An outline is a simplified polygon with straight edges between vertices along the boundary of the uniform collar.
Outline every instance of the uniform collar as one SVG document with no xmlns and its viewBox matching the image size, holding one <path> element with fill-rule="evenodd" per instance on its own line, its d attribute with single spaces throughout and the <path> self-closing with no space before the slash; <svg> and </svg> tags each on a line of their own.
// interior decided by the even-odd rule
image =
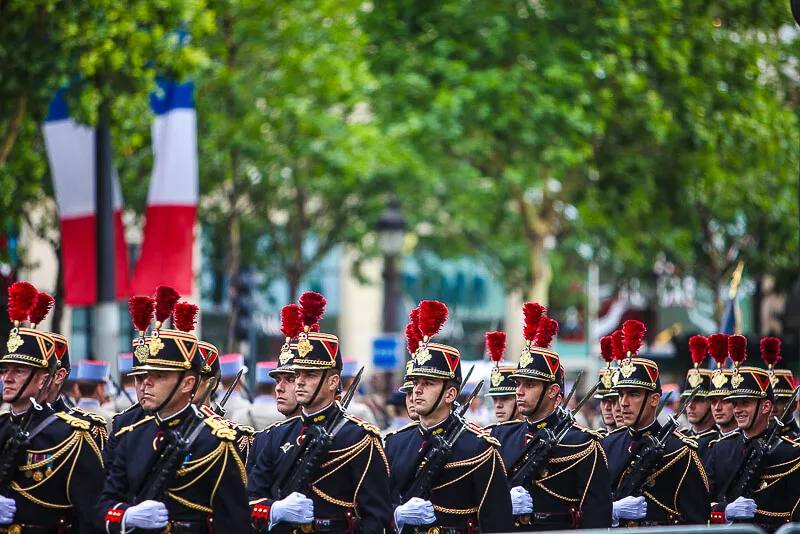
<svg viewBox="0 0 800 534">
<path fill-rule="evenodd" d="M 60 395 L 51 405 L 54 411 L 61 412 L 68 412 L 70 409 L 66 403 Z"/>
<path fill-rule="evenodd" d="M 639 430 L 633 430 L 632 428 L 628 428 L 628 432 L 630 437 L 635 440 L 638 440 L 645 436 L 653 434 L 657 434 L 662 428 L 658 421 L 654 420 L 650 425 Z"/>
<path fill-rule="evenodd" d="M 426 439 L 431 436 L 442 434 L 448 426 L 449 422 L 453 416 L 451 412 L 444 420 L 439 423 L 428 428 L 424 427 L 420 421 L 419 430 L 423 437 Z"/>
<path fill-rule="evenodd" d="M 35 410 L 32 408 L 24 412 L 17 414 L 11 410 L 9 414 L 11 422 L 18 424 L 22 421 L 25 415 L 32 411 L 31 416 L 34 422 L 42 419 L 46 417 L 53 412 L 53 408 L 47 403 L 42 403 L 42 410 Z"/>
<path fill-rule="evenodd" d="M 163 429 L 173 428 L 180 424 L 190 413 L 191 403 L 188 403 L 183 409 L 176 413 L 168 417 L 163 419 L 156 413 L 156 422 L 159 427 Z"/>
<path fill-rule="evenodd" d="M 558 414 L 558 410 L 556 408 L 551 414 L 544 418 L 537 421 L 531 422 L 526 422 L 527 428 L 529 432 L 535 432 L 542 428 L 551 428 L 559 422 L 560 418 Z"/>
<path fill-rule="evenodd" d="M 325 408 L 313 414 L 307 414 L 301 410 L 301 416 L 304 426 L 310 426 L 316 424 L 320 424 L 324 422 L 332 416 L 335 410 L 338 410 L 336 403 L 332 403 Z"/>
</svg>

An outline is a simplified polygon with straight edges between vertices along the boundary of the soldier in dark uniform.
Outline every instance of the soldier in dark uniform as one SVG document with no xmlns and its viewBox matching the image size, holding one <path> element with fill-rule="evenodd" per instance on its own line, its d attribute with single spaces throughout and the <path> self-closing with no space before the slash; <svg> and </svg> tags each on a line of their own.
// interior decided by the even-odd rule
<svg viewBox="0 0 800 534">
<path fill-rule="evenodd" d="M 699 367 L 705 359 L 709 343 L 704 336 L 696 335 L 689 339 L 690 352 L 695 366 L 687 372 L 683 390 L 682 397 L 688 397 L 695 388 L 699 387 L 697 395 L 687 406 L 686 411 L 687 418 L 691 426 L 681 430 L 682 434 L 696 441 L 698 445 L 698 454 L 702 459 L 710 442 L 719 437 L 718 430 L 715 424 L 711 408 L 711 400 L 708 396 L 711 386 L 711 380 L 712 371 Z"/>
<path fill-rule="evenodd" d="M 760 340 L 762 358 L 767 364 L 775 399 L 772 416 L 777 417 L 782 417 L 793 394 L 796 385 L 791 371 L 786 369 L 776 369 L 775 364 L 781 359 L 780 352 L 781 340 L 774 337 L 768 337 Z M 784 425 L 780 431 L 782 435 L 796 441 L 800 436 L 800 428 L 794 416 L 793 408 L 783 421 Z"/>
<path fill-rule="evenodd" d="M 447 309 L 444 304 L 433 301 L 423 301 L 419 307 L 422 339 L 407 375 L 413 382 L 413 396 L 419 421 L 411 427 L 386 437 L 386 447 L 391 469 L 392 502 L 394 506 L 394 525 L 398 532 L 416 532 L 448 534 L 482 532 L 506 532 L 512 528 L 510 495 L 504 468 L 498 450 L 499 443 L 476 425 L 467 422 L 466 428 L 452 446 L 452 453 L 439 476 L 433 482 L 429 500 L 405 497 L 403 493 L 420 468 L 421 459 L 435 442 L 434 437 L 444 434 L 451 425 L 461 425 L 452 412 L 462 379 L 459 352 L 454 347 L 430 342 L 430 338 L 440 329 L 447 315 Z"/>
<path fill-rule="evenodd" d="M 495 364 L 489 378 L 489 388 L 486 396 L 492 398 L 494 413 L 498 423 L 522 420 L 517 408 L 515 395 L 516 385 L 511 375 L 515 372 L 517 366 L 509 365 L 501 365 L 506 345 L 506 334 L 502 332 L 487 332 L 486 335 L 488 351 L 492 360 Z M 489 425 L 488 428 L 494 425 Z"/>
<path fill-rule="evenodd" d="M 0 434 L 7 440 L 17 426 L 27 426 L 29 434 L 17 462 L 11 466 L 12 478 L 10 487 L 0 499 L 0 532 L 18 533 L 95 532 L 99 525 L 94 521 L 93 508 L 102 485 L 103 471 L 100 451 L 90 433 L 90 423 L 64 412 L 56 412 L 44 401 L 35 410 L 30 399 L 39 397 L 50 381 L 50 373 L 55 374 L 58 364 L 54 342 L 50 334 L 21 326 L 28 314 L 36 325 L 46 313 L 34 317 L 36 290 L 29 284 L 23 282 L 12 285 L 9 291 L 9 314 L 15 325 L 9 336 L 5 354 L 0 360 L 3 385 L 3 401 L 10 404 L 11 411 L 0 414 Z"/>
<path fill-rule="evenodd" d="M 324 311 L 325 298 L 315 293 L 305 293 L 300 297 L 301 308 L 295 305 L 286 306 L 282 312 L 287 341 L 282 348 L 276 372 L 283 372 L 282 366 L 291 368 L 295 374 L 296 397 L 303 410 L 300 415 L 275 424 L 260 434 L 258 454 L 248 480 L 252 525 L 257 531 L 288 532 L 382 533 L 389 527 L 391 516 L 388 466 L 377 428 L 346 413 L 335 399 L 340 380 L 342 361 L 337 336 L 317 331 L 318 322 Z M 300 461 L 293 457 L 305 436 L 316 425 L 328 425 L 331 419 L 344 417 L 344 424 L 334 437 L 329 451 L 325 452 L 320 465 L 311 475 L 309 483 L 313 491 L 307 495 L 295 492 L 281 499 L 273 492 L 273 485 Z"/>
<path fill-rule="evenodd" d="M 607 462 L 597 433 L 574 424 L 560 442 L 553 445 L 547 460 L 528 486 L 512 488 L 511 495 L 514 506 L 515 526 L 523 531 L 558 530 L 572 528 L 608 528 L 611 524 L 611 493 Z M 516 383 L 516 398 L 520 413 L 525 417 L 525 421 L 501 423 L 492 429 L 492 434 L 501 444 L 501 452 L 510 479 L 527 458 L 526 447 L 537 435 L 539 429 L 554 427 L 564 416 L 557 407 L 562 396 L 563 372 L 558 354 L 548 347 L 558 327 L 558 323 L 547 317 L 538 317 L 538 328 L 533 328 L 531 315 L 526 315 L 526 345 L 520 357 L 518 366 L 512 375 Z M 526 496 L 528 503 L 520 503 Z"/>
<path fill-rule="evenodd" d="M 603 437 L 616 430 L 619 426 L 614 414 L 614 408 L 618 404 L 619 396 L 616 390 L 612 389 L 615 369 L 611 368 L 611 363 L 616 360 L 613 350 L 613 340 L 612 336 L 604 336 L 600 341 L 601 357 L 606 363 L 606 367 L 600 369 L 598 378 L 599 382 L 599 386 L 595 394 L 594 398 L 600 401 L 600 413 L 605 428 L 599 431 Z"/>
<path fill-rule="evenodd" d="M 211 417 L 203 417 L 191 401 L 196 392 L 203 363 L 197 349 L 198 340 L 191 332 L 198 307 L 185 303 L 175 305 L 174 318 L 175 330 L 163 329 L 159 318 L 150 337 L 145 337 L 153 312 L 153 301 L 148 297 L 133 297 L 130 304 L 135 325 L 141 336 L 135 343 L 136 372 L 146 372 L 141 378 L 143 386 L 142 408 L 152 413 L 117 431 L 114 437 L 118 440 L 112 464 L 97 506 L 98 516 L 104 520 L 108 532 L 116 533 L 127 532 L 131 529 L 168 529 L 173 533 L 246 532 L 249 527 L 247 516 L 246 477 L 243 464 L 235 450 L 235 432 Z M 169 433 L 184 426 L 189 417 L 196 422 L 201 416 L 200 426 L 184 437 L 194 436 L 182 465 L 172 480 L 167 480 L 163 501 L 147 500 L 136 504 L 137 494 L 154 474 L 151 470 L 161 453 Z"/>
<path fill-rule="evenodd" d="M 626 526 L 644 526 L 674 524 L 699 524 L 707 522 L 709 508 L 708 481 L 697 451 L 697 443 L 677 432 L 667 436 L 663 453 L 653 473 L 641 489 L 641 496 L 628 496 L 614 502 L 613 522 Z M 618 366 L 614 388 L 619 392 L 621 409 L 626 427 L 609 434 L 602 442 L 607 455 L 613 490 L 630 474 L 631 462 L 637 453 L 643 437 L 660 434 L 662 427 L 655 418 L 661 395 L 661 385 L 658 366 L 651 360 L 636 357 L 644 334 L 644 324 L 627 320 L 624 326 L 626 348 L 625 357 Z"/>
<path fill-rule="evenodd" d="M 720 439 L 710 450 L 706 461 L 713 500 L 711 516 L 711 523 L 724 523 L 732 521 L 753 523 L 771 533 L 783 524 L 800 519 L 800 470 L 800 450 L 792 440 L 783 436 L 778 437 L 773 449 L 768 452 L 752 488 L 742 496 L 728 503 L 723 492 L 739 467 L 746 451 L 754 441 L 764 439 L 770 421 L 774 396 L 768 373 L 764 370 L 751 367 L 742 367 L 732 373 L 730 394 L 727 398 L 733 403 L 734 411 L 740 431 Z"/>
</svg>

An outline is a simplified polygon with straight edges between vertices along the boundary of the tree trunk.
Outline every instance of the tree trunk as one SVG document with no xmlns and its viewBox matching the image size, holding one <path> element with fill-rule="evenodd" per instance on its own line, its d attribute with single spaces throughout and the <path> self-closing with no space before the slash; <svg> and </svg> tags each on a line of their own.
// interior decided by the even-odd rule
<svg viewBox="0 0 800 534">
<path fill-rule="evenodd" d="M 302 276 L 298 269 L 291 268 L 287 273 L 287 280 L 289 287 L 289 294 L 290 302 L 296 302 L 299 297 L 299 288 Z"/>
<path fill-rule="evenodd" d="M 533 302 L 537 302 L 546 307 L 549 302 L 549 287 L 552 280 L 552 268 L 549 259 L 549 254 L 544 248 L 543 238 L 537 237 L 534 241 L 530 243 L 530 256 L 532 275 L 532 281 L 529 298 Z"/>
<path fill-rule="evenodd" d="M 232 206 L 232 211 L 228 226 L 229 248 L 227 271 L 229 288 L 228 289 L 229 302 L 231 304 L 228 323 L 228 338 L 227 343 L 229 352 L 235 351 L 236 339 L 236 321 L 237 315 L 234 307 L 238 294 L 236 283 L 239 270 L 241 266 L 240 244 L 241 220 L 240 216 L 235 206 Z"/>
<path fill-rule="evenodd" d="M 4 164 L 13 148 L 17 136 L 25 113 L 26 103 L 26 99 L 25 95 L 20 95 L 17 100 L 13 116 L 9 120 L 5 135 L 0 143 L 0 164 Z"/>
</svg>

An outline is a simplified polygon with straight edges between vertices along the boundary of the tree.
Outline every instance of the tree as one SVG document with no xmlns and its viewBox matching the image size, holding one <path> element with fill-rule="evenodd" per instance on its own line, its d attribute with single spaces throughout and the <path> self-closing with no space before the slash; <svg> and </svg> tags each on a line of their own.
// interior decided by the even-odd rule
<svg viewBox="0 0 800 534">
<path fill-rule="evenodd" d="M 215 3 L 220 31 L 202 41 L 213 60 L 213 71 L 198 82 L 198 106 L 202 191 L 206 195 L 201 212 L 210 250 L 216 250 L 215 265 L 232 280 L 242 264 L 253 265 L 273 279 L 280 276 L 288 281 L 291 299 L 296 299 L 303 276 L 335 247 L 346 243 L 366 248 L 365 238 L 383 208 L 391 185 L 384 177 L 394 168 L 403 165 L 400 150 L 374 122 L 369 102 L 376 85 L 364 57 L 365 36 L 355 22 L 359 2 L 297 0 L 271 4 L 250 0 L 236 3 Z M 229 346 L 233 341 L 233 316 L 229 325 Z"/>
</svg>

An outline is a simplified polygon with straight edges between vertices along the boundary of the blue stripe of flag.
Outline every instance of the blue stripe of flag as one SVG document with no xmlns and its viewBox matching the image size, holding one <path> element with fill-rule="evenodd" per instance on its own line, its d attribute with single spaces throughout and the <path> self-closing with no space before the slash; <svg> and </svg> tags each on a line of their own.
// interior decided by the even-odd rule
<svg viewBox="0 0 800 534">
<path fill-rule="evenodd" d="M 158 90 L 152 93 L 150 99 L 151 110 L 157 115 L 162 115 L 176 109 L 194 109 L 195 105 L 193 91 L 194 87 L 192 82 L 178 83 L 173 80 L 162 78 L 157 80 L 158 86 Z"/>
<path fill-rule="evenodd" d="M 63 88 L 58 90 L 52 100 L 51 100 L 45 122 L 51 122 L 68 119 L 69 115 L 68 109 L 64 95 L 66 90 Z"/>
</svg>

